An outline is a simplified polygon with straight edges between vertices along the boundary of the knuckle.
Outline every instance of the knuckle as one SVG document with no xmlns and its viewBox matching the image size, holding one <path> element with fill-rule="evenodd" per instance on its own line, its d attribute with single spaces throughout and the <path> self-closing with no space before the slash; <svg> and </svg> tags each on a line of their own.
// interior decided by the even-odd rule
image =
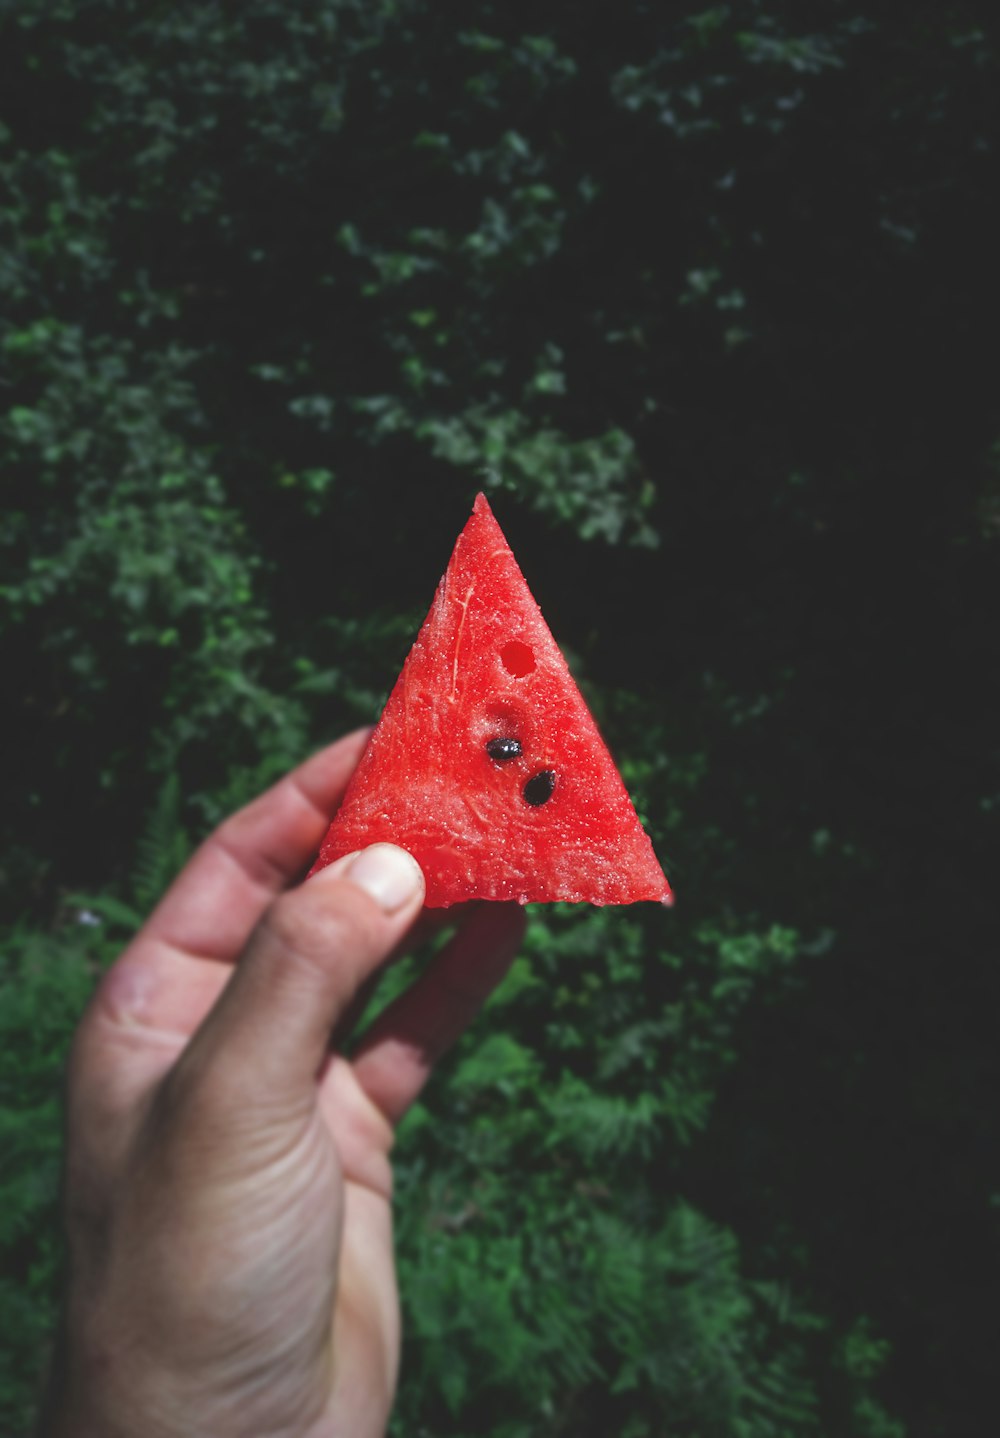
<svg viewBox="0 0 1000 1438">
<path fill-rule="evenodd" d="M 75 1122 L 79 1113 L 88 1114 L 97 1109 L 110 1112 L 126 1108 L 128 1065 L 123 1061 L 122 1046 L 114 1041 L 118 1036 L 111 1021 L 99 1006 L 97 998 L 93 997 L 81 1017 L 72 1038 L 66 1058 L 63 1076 L 63 1091 L 69 1119 Z"/>
<path fill-rule="evenodd" d="M 264 921 L 272 937 L 296 959 L 308 965 L 327 965 L 331 955 L 349 950 L 353 953 L 376 951 L 384 942 L 382 919 L 369 900 L 348 891 L 347 886 L 334 893 L 324 886 L 313 889 L 307 883 L 298 890 L 279 898 L 270 907 Z"/>
<path fill-rule="evenodd" d="M 156 1142 L 164 1152 L 173 1152 L 180 1141 L 185 1150 L 197 1153 L 201 1144 L 206 1143 L 210 1152 L 216 1152 L 218 1143 L 231 1136 L 234 1124 L 246 1107 L 245 1079 L 237 1067 L 225 1061 L 225 1056 L 217 1053 L 208 1055 L 192 1050 L 181 1059 L 164 1081 L 157 1094 L 151 1119 Z"/>
<path fill-rule="evenodd" d="M 202 846 L 214 849 L 234 863 L 254 882 L 265 888 L 279 886 L 285 877 L 281 864 L 275 861 L 259 841 L 258 833 L 261 821 L 259 804 L 257 800 L 232 814 L 218 826 Z"/>
</svg>

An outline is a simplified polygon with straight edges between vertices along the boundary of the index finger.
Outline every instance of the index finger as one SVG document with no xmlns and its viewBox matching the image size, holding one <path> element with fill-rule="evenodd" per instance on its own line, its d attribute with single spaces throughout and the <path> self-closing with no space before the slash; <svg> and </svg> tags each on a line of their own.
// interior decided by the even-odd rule
<svg viewBox="0 0 1000 1438">
<path fill-rule="evenodd" d="M 155 908 L 139 938 L 152 939 L 193 956 L 234 963 L 272 899 L 297 879 L 317 852 L 372 730 L 364 727 L 320 751 L 255 800 L 231 816 L 204 841 Z"/>
</svg>

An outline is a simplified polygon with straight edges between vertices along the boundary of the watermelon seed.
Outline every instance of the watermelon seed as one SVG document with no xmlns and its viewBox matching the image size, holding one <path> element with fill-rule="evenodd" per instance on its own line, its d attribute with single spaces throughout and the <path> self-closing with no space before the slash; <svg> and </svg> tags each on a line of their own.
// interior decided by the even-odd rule
<svg viewBox="0 0 1000 1438">
<path fill-rule="evenodd" d="M 523 789 L 523 797 L 528 804 L 534 807 L 540 806 L 547 802 L 552 795 L 556 781 L 556 773 L 552 770 L 544 770 L 539 772 L 526 782 Z"/>
<path fill-rule="evenodd" d="M 485 747 L 490 758 L 499 764 L 504 764 L 520 757 L 522 753 L 522 747 L 520 741 L 511 737 L 498 737 L 487 742 Z"/>
</svg>

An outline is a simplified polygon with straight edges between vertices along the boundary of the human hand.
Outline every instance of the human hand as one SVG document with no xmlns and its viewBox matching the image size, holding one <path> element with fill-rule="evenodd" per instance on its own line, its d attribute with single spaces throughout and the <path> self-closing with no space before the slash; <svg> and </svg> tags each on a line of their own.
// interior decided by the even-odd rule
<svg viewBox="0 0 1000 1438">
<path fill-rule="evenodd" d="M 367 1438 L 385 1431 L 397 1377 L 400 1330 L 392 1245 L 390 1152 L 394 1124 L 417 1095 L 435 1060 L 461 1033 L 505 972 L 519 943 L 524 919 L 516 905 L 475 907 L 427 971 L 378 1018 L 351 1061 L 330 1048 L 330 1034 L 349 1025 L 360 992 L 409 933 L 422 908 L 423 880 L 416 863 L 400 849 L 381 844 L 342 859 L 298 887 L 291 887 L 314 855 L 368 736 L 353 734 L 317 755 L 219 828 L 199 849 L 126 951 L 104 977 L 79 1028 L 70 1061 L 65 1195 L 70 1271 L 62 1337 L 43 1434 L 55 1438 Z"/>
</svg>

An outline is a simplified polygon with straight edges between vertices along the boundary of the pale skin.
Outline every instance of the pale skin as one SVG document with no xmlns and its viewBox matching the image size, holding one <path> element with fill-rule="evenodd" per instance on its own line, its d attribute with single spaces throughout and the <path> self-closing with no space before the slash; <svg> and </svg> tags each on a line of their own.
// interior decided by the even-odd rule
<svg viewBox="0 0 1000 1438">
<path fill-rule="evenodd" d="M 400 1323 L 392 1240 L 390 1153 L 395 1125 L 420 1091 L 434 1063 L 470 1023 L 516 953 L 524 922 L 517 906 L 484 904 L 463 915 L 456 934 L 411 988 L 379 1016 L 349 1061 L 335 1049 L 356 1017 L 360 997 L 390 956 L 412 938 L 423 900 L 423 878 L 410 856 L 388 844 L 362 850 L 300 884 L 369 735 L 364 730 L 324 750 L 232 818 L 204 843 L 100 985 L 78 1029 L 69 1067 L 65 1205 L 71 1260 L 62 1339 L 41 1431 L 46 1438 L 376 1438 L 386 1430 L 398 1376 Z"/>
</svg>

